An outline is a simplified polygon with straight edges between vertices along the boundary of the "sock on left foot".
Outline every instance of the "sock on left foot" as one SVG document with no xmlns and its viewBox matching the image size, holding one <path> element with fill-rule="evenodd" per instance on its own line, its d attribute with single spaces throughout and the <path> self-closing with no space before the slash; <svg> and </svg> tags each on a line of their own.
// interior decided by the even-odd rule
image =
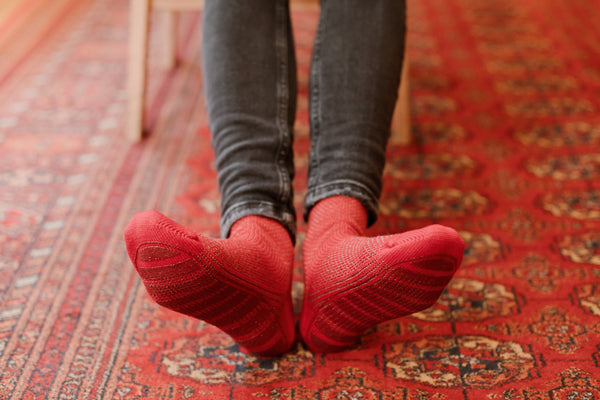
<svg viewBox="0 0 600 400">
<path fill-rule="evenodd" d="M 338 351 L 354 345 L 365 331 L 382 322 L 415 313 L 428 308 L 436 302 L 462 261 L 464 242 L 453 229 L 439 225 L 433 225 L 420 229 L 399 234 L 375 237 L 364 237 L 367 221 L 367 213 L 362 204 L 353 198 L 337 196 L 320 201 L 312 210 L 309 217 L 308 230 L 304 243 L 305 281 L 305 294 L 300 324 L 302 338 L 311 350 L 321 352 Z"/>
</svg>

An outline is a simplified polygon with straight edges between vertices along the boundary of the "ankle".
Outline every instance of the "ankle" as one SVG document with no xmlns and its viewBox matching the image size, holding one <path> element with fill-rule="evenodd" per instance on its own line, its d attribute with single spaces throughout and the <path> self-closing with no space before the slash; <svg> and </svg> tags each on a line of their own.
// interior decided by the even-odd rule
<svg viewBox="0 0 600 400">
<path fill-rule="evenodd" d="M 309 215 L 307 236 L 314 238 L 322 238 L 324 234 L 329 233 L 356 235 L 363 235 L 366 229 L 368 216 L 366 208 L 356 199 L 352 197 L 342 196 L 333 196 L 320 201 L 314 206 Z"/>
<path fill-rule="evenodd" d="M 229 237 L 232 239 L 236 239 L 250 241 L 276 241 L 279 245 L 283 245 L 293 247 L 292 239 L 287 229 L 278 221 L 271 218 L 258 215 L 250 215 L 241 218 L 232 225 Z"/>
</svg>

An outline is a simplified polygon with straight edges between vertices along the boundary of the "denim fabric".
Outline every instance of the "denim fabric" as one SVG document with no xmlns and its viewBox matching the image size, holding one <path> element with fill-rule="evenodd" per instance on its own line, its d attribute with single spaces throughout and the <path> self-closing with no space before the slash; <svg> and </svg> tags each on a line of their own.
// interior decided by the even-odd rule
<svg viewBox="0 0 600 400">
<path fill-rule="evenodd" d="M 206 0 L 203 16 L 202 51 L 205 96 L 222 200 L 222 233 L 226 238 L 233 223 L 246 215 L 260 215 L 279 220 L 295 239 L 296 217 L 293 205 L 292 181 L 294 173 L 292 145 L 296 103 L 296 66 L 288 0 Z M 305 218 L 318 201 L 334 195 L 345 195 L 358 198 L 368 210 L 370 224 L 376 220 L 381 189 L 381 177 L 385 161 L 385 153 L 399 82 L 404 51 L 405 21 L 405 4 L 403 0 L 322 0 L 319 24 L 314 46 L 310 79 L 310 116 L 311 146 Z"/>
<path fill-rule="evenodd" d="M 294 237 L 296 218 L 293 205 L 292 182 L 294 172 L 292 147 L 296 97 L 296 68 L 288 2 L 269 0 L 207 0 L 204 7 L 202 41 L 202 58 L 206 103 L 222 200 L 222 217 L 221 226 L 224 237 L 228 235 L 232 224 L 240 218 L 249 215 L 261 215 L 279 220 Z"/>
<path fill-rule="evenodd" d="M 405 3 L 398 0 L 322 0 L 320 19 L 314 46 L 310 79 L 310 122 L 311 144 L 308 187 L 305 218 L 318 201 L 334 195 L 344 195 L 355 197 L 366 207 L 369 214 L 369 225 L 375 221 L 378 211 L 378 201 L 381 194 L 381 179 L 385 161 L 385 155 L 401 72 L 404 50 L 405 22 Z"/>
</svg>

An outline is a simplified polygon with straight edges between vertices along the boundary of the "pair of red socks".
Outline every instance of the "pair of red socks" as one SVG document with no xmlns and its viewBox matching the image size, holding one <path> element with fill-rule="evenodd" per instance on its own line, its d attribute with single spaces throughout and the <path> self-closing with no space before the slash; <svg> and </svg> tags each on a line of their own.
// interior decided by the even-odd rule
<svg viewBox="0 0 600 400">
<path fill-rule="evenodd" d="M 125 230 L 125 237 L 128 253 L 150 295 L 157 303 L 170 309 L 215 325 L 228 334 L 246 351 L 264 356 L 274 356 L 287 351 L 296 340 L 291 295 L 294 248 L 287 230 L 275 220 L 258 216 L 243 217 L 234 224 L 228 239 L 215 239 L 198 235 L 154 210 L 135 215 Z M 337 196 L 320 201 L 311 211 L 303 249 L 305 283 L 303 309 L 300 318 L 300 335 L 309 349 L 319 352 L 338 351 L 354 345 L 366 330 L 380 323 L 426 309 L 435 303 L 462 261 L 464 242 L 453 229 L 437 225 L 393 235 L 366 238 L 367 214 L 361 203 L 350 197 Z"/>
</svg>

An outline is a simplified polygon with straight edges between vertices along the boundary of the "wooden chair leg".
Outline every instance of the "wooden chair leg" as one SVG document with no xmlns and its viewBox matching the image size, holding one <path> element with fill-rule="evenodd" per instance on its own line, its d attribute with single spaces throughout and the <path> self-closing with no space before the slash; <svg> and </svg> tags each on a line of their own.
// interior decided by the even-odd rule
<svg viewBox="0 0 600 400">
<path fill-rule="evenodd" d="M 128 108 L 126 132 L 127 137 L 133 141 L 141 140 L 143 132 L 144 110 L 144 103 L 146 84 L 146 67 L 148 47 L 148 36 L 149 32 L 148 28 L 149 18 L 150 0 L 130 0 L 130 21 L 129 44 L 128 77 L 128 83 L 127 87 L 128 97 Z"/>
<path fill-rule="evenodd" d="M 163 47 L 161 53 L 161 64 L 164 69 L 171 69 L 175 67 L 177 54 L 177 35 L 178 13 L 174 11 L 163 11 L 163 31 L 161 37 L 163 40 Z"/>
<path fill-rule="evenodd" d="M 406 56 L 405 56 L 402 68 L 401 79 L 398 95 L 398 99 L 395 108 L 392 122 L 391 133 L 391 141 L 396 144 L 405 145 L 410 143 L 411 137 L 410 95 L 409 72 L 409 63 Z"/>
</svg>

